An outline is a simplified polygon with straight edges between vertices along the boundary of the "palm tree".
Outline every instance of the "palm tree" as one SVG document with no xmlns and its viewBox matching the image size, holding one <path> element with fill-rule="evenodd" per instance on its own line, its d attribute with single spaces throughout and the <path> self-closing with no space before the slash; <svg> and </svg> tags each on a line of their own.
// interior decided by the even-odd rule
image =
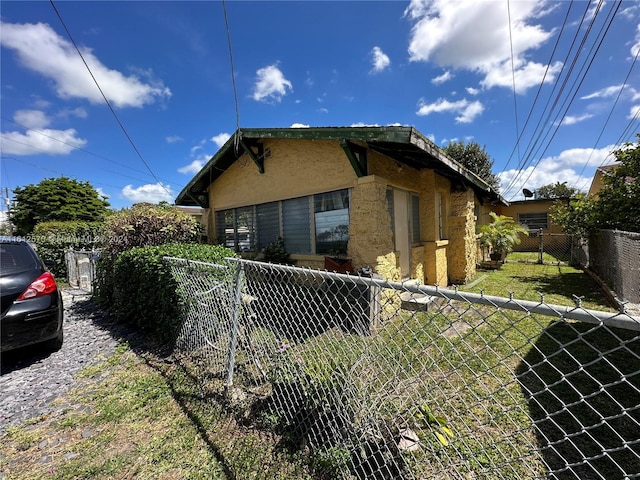
<svg viewBox="0 0 640 480">
<path fill-rule="evenodd" d="M 479 238 L 481 246 L 489 248 L 492 260 L 504 260 L 507 254 L 513 250 L 513 247 L 521 242 L 520 233 L 529 234 L 529 229 L 515 222 L 513 218 L 503 215 L 499 215 L 494 212 L 490 212 L 492 219 L 492 223 L 485 225 L 479 227 L 480 238 Z"/>
</svg>

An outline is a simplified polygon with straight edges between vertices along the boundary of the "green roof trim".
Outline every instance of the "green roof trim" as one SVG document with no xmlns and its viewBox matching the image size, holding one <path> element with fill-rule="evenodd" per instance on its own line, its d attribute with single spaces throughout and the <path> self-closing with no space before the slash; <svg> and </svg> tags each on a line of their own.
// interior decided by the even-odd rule
<svg viewBox="0 0 640 480">
<path fill-rule="evenodd" d="M 251 157 L 260 171 L 264 172 L 264 154 L 261 147 L 257 156 L 249 147 L 260 145 L 257 141 L 266 139 L 327 140 L 339 141 L 356 172 L 360 171 L 359 175 L 366 175 L 366 156 L 359 151 L 356 158 L 354 147 L 365 148 L 351 143 L 356 141 L 367 144 L 367 148 L 385 155 L 397 161 L 418 169 L 425 168 L 436 170 L 439 174 L 469 186 L 474 189 L 481 198 L 507 205 L 507 201 L 482 179 L 447 156 L 432 142 L 413 127 L 403 126 L 388 126 L 384 127 L 324 127 L 302 128 L 249 128 L 237 130 L 177 196 L 175 204 L 179 205 L 208 207 L 207 188 L 248 149 Z"/>
</svg>

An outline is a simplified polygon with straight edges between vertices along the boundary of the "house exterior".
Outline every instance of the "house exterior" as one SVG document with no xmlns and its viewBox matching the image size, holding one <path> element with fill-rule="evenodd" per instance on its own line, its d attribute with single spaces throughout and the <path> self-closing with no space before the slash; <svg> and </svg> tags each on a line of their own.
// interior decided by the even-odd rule
<svg viewBox="0 0 640 480">
<path fill-rule="evenodd" d="M 526 227 L 531 231 L 529 236 L 521 235 L 521 243 L 514 246 L 514 251 L 538 251 L 539 243 L 538 233 L 541 232 L 545 237 L 545 249 L 552 251 L 567 251 L 570 249 L 571 241 L 570 237 L 564 233 L 561 226 L 554 223 L 549 213 L 552 206 L 558 202 L 569 202 L 570 198 L 559 198 L 555 199 L 532 199 L 510 202 L 508 206 L 497 206 L 496 213 L 511 217 L 518 223 Z"/>
<path fill-rule="evenodd" d="M 410 278 L 431 284 L 465 283 L 474 276 L 477 256 L 476 217 L 496 205 L 507 205 L 506 201 L 484 181 L 449 158 L 429 140 L 412 127 L 346 127 L 243 129 L 237 131 L 177 196 L 176 205 L 199 206 L 206 209 L 209 240 L 218 243 L 223 243 L 246 255 L 258 252 L 281 237 L 288 252 L 297 265 L 324 269 L 326 257 L 348 257 L 354 269 L 369 267 L 386 278 L 397 280 Z"/>
</svg>

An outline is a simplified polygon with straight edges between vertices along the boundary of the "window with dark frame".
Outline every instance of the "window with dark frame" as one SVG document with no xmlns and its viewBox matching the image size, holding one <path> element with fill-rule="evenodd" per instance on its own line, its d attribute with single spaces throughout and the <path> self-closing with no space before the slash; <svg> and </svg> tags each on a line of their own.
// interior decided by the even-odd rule
<svg viewBox="0 0 640 480">
<path fill-rule="evenodd" d="M 522 213 L 518 214 L 518 223 L 525 226 L 531 230 L 548 229 L 548 213 L 544 212 L 538 213 Z"/>
<path fill-rule="evenodd" d="M 343 190 L 226 210 L 216 212 L 216 223 L 219 243 L 238 251 L 251 251 L 262 250 L 281 236 L 284 241 L 288 253 L 330 255 L 344 255 L 347 251 L 349 224 L 349 189 Z"/>
</svg>

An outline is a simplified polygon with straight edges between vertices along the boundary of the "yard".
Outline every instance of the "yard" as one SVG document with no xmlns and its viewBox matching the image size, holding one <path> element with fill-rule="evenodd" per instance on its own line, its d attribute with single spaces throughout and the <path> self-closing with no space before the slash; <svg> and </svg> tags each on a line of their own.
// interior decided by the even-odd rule
<svg viewBox="0 0 640 480">
<path fill-rule="evenodd" d="M 96 383 L 71 394 L 99 415 L 70 413 L 58 422 L 37 422 L 9 431 L 2 463 L 17 461 L 20 469 L 9 478 L 74 478 L 91 472 L 92 478 L 122 478 L 132 474 L 142 478 L 350 478 L 545 478 L 550 468 L 569 478 L 620 478 L 640 471 L 637 407 L 640 402 L 640 382 L 635 365 L 640 354 L 640 341 L 634 332 L 453 300 L 427 311 L 404 311 L 392 291 L 383 292 L 383 306 L 387 319 L 374 335 L 357 335 L 337 327 L 307 330 L 318 310 L 318 302 L 332 291 L 317 290 L 317 278 L 280 286 L 271 278 L 265 278 L 269 297 L 278 299 L 278 321 L 295 329 L 275 329 L 261 316 L 240 341 L 233 387 L 224 391 L 224 377 L 212 360 L 221 356 L 217 346 L 206 345 L 162 359 L 143 353 L 141 363 L 128 351 L 83 375 Z M 573 306 L 575 294 L 588 309 L 612 310 L 589 277 L 569 266 L 506 263 L 499 271 L 479 272 L 474 281 L 459 290 L 538 301 Z M 87 427 L 105 433 L 73 444 L 80 457 L 66 460 L 62 451 L 46 466 L 38 461 L 41 440 L 80 431 Z M 332 313 L 323 306 L 322 317 Z"/>
</svg>

